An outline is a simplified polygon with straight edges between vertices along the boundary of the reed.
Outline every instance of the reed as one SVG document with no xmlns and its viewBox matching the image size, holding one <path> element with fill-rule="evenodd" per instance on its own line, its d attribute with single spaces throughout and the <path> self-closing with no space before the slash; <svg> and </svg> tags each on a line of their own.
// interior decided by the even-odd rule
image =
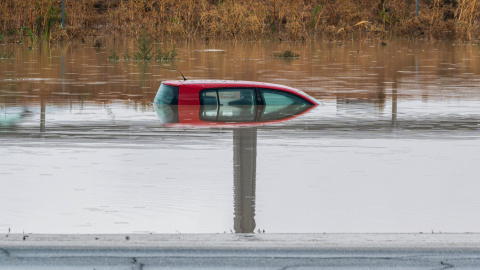
<svg viewBox="0 0 480 270">
<path fill-rule="evenodd" d="M 120 59 L 119 57 L 114 50 L 110 49 L 111 54 L 109 55 L 108 60 L 111 61 L 119 61 Z"/>
<path fill-rule="evenodd" d="M 133 54 L 133 59 L 139 61 L 151 61 L 154 56 L 151 52 L 153 48 L 151 45 L 152 42 L 150 40 L 147 36 L 146 32 L 145 30 L 142 36 L 139 40 L 139 44 L 137 49 Z"/>
<path fill-rule="evenodd" d="M 110 35 L 139 38 L 144 30 L 153 41 L 166 40 L 177 40 L 189 38 L 242 40 L 261 40 L 273 36 L 277 36 L 284 40 L 301 40 L 317 38 L 334 39 L 386 39 L 395 37 L 473 40 L 480 37 L 480 0 L 420 0 L 420 15 L 415 18 L 415 1 L 411 0 L 259 0 L 186 0 L 182 1 L 170 0 L 78 0 L 66 2 L 66 28 L 62 29 L 59 22 L 60 16 L 61 0 L 1 0 L 0 5 L 0 33 L 6 33 L 1 42 L 10 42 L 25 34 L 16 31 L 28 27 L 38 36 L 43 36 L 44 40 L 53 41 L 77 39 L 85 39 L 101 35 Z"/>
<path fill-rule="evenodd" d="M 456 27 L 460 29 L 460 33 L 462 39 L 468 40 L 472 40 L 475 34 L 478 39 L 479 25 L 479 20 L 480 2 L 476 0 L 459 0 L 457 9 L 455 10 L 455 14 L 458 18 L 458 26 Z"/>
<path fill-rule="evenodd" d="M 172 49 L 166 52 L 163 52 L 162 48 L 157 49 L 155 53 L 155 61 L 172 61 L 177 59 L 178 54 L 176 51 L 176 45 L 174 45 Z"/>
<path fill-rule="evenodd" d="M 158 45 L 158 48 L 152 53 L 154 47 L 152 43 L 151 36 L 150 38 L 147 34 L 145 30 L 140 38 L 139 37 L 138 44 L 136 49 L 132 54 L 127 51 L 123 54 L 123 61 L 149 61 L 153 60 L 158 61 L 171 61 L 176 60 L 177 55 L 176 48 L 175 44 L 172 49 L 166 52 L 163 51 L 161 45 Z M 114 50 L 110 49 L 111 55 L 107 58 L 111 61 L 119 61 L 119 58 Z"/>
<path fill-rule="evenodd" d="M 36 34 L 34 34 L 34 33 L 30 28 L 26 27 L 26 29 L 28 32 L 28 33 L 30 40 L 30 47 L 34 47 L 33 46 L 37 39 L 38 38 Z"/>
<path fill-rule="evenodd" d="M 300 57 L 300 55 L 294 52 L 289 50 L 286 50 L 280 53 L 274 53 L 274 57 L 277 58 L 296 58 Z"/>
<path fill-rule="evenodd" d="M 12 52 L 8 52 L 7 50 L 3 50 L 3 48 L 0 52 L 0 59 L 13 59 L 14 57 L 14 53 Z"/>
<path fill-rule="evenodd" d="M 102 47 L 102 44 L 100 40 L 96 39 L 94 44 L 93 45 L 94 48 L 99 49 Z"/>
</svg>

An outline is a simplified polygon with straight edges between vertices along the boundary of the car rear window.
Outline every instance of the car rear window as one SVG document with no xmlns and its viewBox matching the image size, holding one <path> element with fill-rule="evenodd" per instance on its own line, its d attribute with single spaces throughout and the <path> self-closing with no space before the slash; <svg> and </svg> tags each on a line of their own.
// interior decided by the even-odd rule
<svg viewBox="0 0 480 270">
<path fill-rule="evenodd" d="M 165 105 L 178 105 L 178 97 L 179 89 L 177 86 L 173 86 L 165 84 L 162 83 L 159 88 L 156 95 L 154 100 L 154 104 Z"/>
</svg>

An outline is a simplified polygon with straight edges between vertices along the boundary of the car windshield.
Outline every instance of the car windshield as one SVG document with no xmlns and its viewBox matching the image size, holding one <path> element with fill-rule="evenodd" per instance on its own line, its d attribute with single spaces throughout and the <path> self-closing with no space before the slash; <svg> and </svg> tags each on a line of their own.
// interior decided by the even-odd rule
<svg viewBox="0 0 480 270">
<path fill-rule="evenodd" d="M 154 104 L 167 105 L 178 105 L 178 91 L 179 93 L 178 87 L 165 84 L 162 83 L 156 95 L 154 100 Z"/>
</svg>

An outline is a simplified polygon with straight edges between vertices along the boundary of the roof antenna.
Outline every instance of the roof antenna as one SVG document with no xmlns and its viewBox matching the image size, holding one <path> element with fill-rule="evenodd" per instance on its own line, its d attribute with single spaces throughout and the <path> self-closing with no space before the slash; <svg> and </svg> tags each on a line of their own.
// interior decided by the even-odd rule
<svg viewBox="0 0 480 270">
<path fill-rule="evenodd" d="M 170 70 L 177 71 L 180 73 L 184 80 L 185 82 L 187 80 L 183 74 L 182 73 L 182 72 L 176 69 L 166 68 L 168 67 L 162 67 L 162 68 Z"/>
</svg>

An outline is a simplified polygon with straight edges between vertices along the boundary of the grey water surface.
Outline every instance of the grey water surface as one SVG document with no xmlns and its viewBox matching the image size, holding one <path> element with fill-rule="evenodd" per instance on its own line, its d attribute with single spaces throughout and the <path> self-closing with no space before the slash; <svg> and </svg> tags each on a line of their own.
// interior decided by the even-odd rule
<svg viewBox="0 0 480 270">
<path fill-rule="evenodd" d="M 121 52 L 134 49 L 134 42 L 106 40 L 104 48 L 94 49 L 92 44 L 47 45 L 40 44 L 29 51 L 26 45 L 0 45 L 15 53 L 15 59 L 0 61 L 0 207 L 0 233 L 200 233 L 261 232 L 272 233 L 457 232 L 479 232 L 480 224 L 480 154 L 480 49 L 476 45 L 422 41 L 396 41 L 384 46 L 372 41 L 354 42 L 309 42 L 303 43 L 249 42 L 193 42 L 177 44 L 180 60 L 172 62 L 108 62 L 109 48 Z M 239 126 L 198 126 L 164 125 L 151 102 L 162 80 L 181 79 L 179 73 L 161 67 L 181 69 L 187 79 L 226 79 L 259 81 L 282 84 L 301 89 L 323 104 L 290 120 Z M 290 49 L 302 55 L 297 59 L 275 59 L 273 52 Z"/>
</svg>

